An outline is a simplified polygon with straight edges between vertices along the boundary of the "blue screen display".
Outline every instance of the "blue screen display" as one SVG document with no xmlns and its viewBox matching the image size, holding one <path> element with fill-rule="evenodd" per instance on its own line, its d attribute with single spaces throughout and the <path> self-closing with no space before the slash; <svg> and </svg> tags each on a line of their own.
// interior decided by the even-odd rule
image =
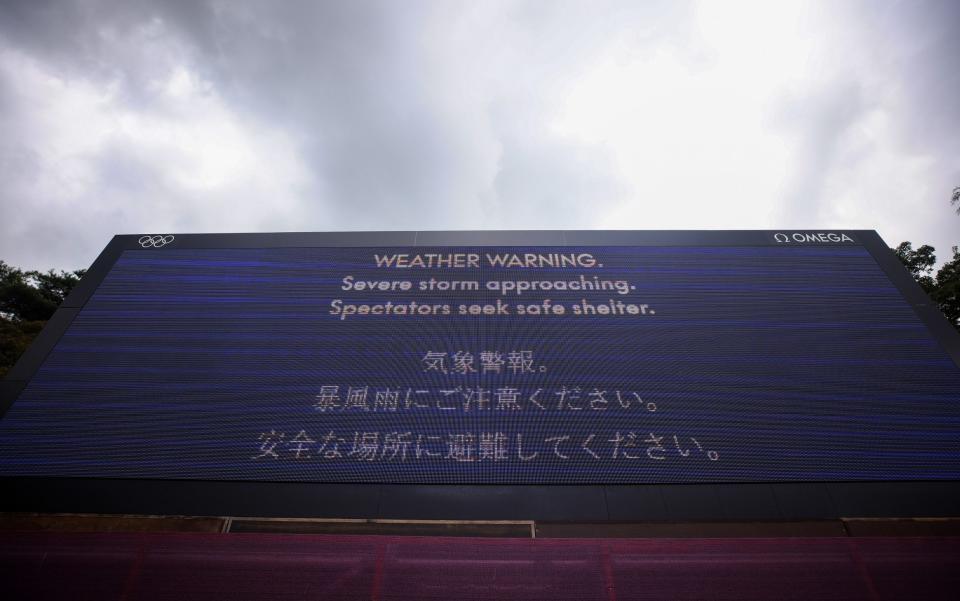
<svg viewBox="0 0 960 601">
<path fill-rule="evenodd" d="M 385 483 L 655 483 L 960 479 L 960 372 L 865 249 L 853 245 L 812 247 L 521 247 L 174 249 L 125 251 L 0 423 L 0 475 Z"/>
</svg>

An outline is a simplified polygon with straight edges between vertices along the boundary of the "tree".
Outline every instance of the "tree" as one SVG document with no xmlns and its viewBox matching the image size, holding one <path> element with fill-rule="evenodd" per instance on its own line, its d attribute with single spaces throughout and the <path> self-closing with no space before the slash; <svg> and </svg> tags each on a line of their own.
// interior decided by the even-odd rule
<svg viewBox="0 0 960 601">
<path fill-rule="evenodd" d="M 956 245 L 952 249 L 953 255 L 952 260 L 943 265 L 936 275 L 936 286 L 931 295 L 932 299 L 938 304 L 941 310 L 950 322 L 956 329 L 960 330 L 960 249 Z"/>
<path fill-rule="evenodd" d="M 939 269 L 934 278 L 933 269 L 936 262 L 935 249 L 928 245 L 923 245 L 914 251 L 910 242 L 901 242 L 893 251 L 923 289 L 938 306 L 947 319 L 956 329 L 960 330 L 960 249 L 956 246 L 952 247 L 953 258 Z"/>
<path fill-rule="evenodd" d="M 898 245 L 893 251 L 926 293 L 930 294 L 937 285 L 933 277 L 933 268 L 936 262 L 935 251 L 934 247 L 927 245 L 920 246 L 917 250 L 913 250 L 911 242 L 905 241 Z"/>
<path fill-rule="evenodd" d="M 20 270 L 0 261 L 0 378 L 8 371 L 29 345 L 86 271 L 80 270 L 71 272 L 50 270 L 46 272 Z"/>
<path fill-rule="evenodd" d="M 954 188 L 952 192 L 951 205 L 955 205 L 957 206 L 956 210 L 959 215 L 960 213 L 960 186 Z"/>
</svg>

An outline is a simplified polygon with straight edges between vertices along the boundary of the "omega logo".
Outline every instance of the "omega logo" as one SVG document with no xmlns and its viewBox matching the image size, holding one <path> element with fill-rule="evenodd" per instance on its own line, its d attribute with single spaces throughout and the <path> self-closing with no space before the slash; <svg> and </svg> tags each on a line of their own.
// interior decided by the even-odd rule
<svg viewBox="0 0 960 601">
<path fill-rule="evenodd" d="M 797 232 L 789 235 L 778 231 L 774 236 L 774 240 L 778 243 L 838 243 L 845 242 L 856 243 L 851 237 L 844 233 L 835 233 L 831 232 L 821 233 L 801 233 Z"/>
</svg>

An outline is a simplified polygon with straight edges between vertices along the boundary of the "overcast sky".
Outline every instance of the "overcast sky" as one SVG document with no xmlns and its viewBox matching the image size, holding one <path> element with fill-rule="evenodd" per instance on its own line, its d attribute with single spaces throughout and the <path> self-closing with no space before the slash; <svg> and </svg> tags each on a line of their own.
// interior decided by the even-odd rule
<svg viewBox="0 0 960 601">
<path fill-rule="evenodd" d="M 949 206 L 951 189 L 960 181 L 960 2 L 642 2 L 342 1 L 0 1 L 0 259 L 23 268 L 86 268 L 115 233 L 239 232 L 422 229 L 877 229 L 891 246 L 903 240 L 934 244 L 941 260 L 960 239 L 960 219 Z"/>
</svg>

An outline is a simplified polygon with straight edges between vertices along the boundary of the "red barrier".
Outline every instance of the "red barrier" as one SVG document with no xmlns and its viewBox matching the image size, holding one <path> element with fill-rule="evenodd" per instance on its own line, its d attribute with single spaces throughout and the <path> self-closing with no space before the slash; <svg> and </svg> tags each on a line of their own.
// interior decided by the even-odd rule
<svg viewBox="0 0 960 601">
<path fill-rule="evenodd" d="M 956 599 L 960 590 L 960 538 L 604 539 L 512 539 L 244 534 L 7 532 L 0 534 L 0 585 L 5 599 L 137 600 L 250 599 L 374 599 L 382 601 L 416 599 L 496 600 L 519 599 L 620 601 L 634 599 L 668 600 L 839 599 L 906 599 L 915 600 Z"/>
</svg>

